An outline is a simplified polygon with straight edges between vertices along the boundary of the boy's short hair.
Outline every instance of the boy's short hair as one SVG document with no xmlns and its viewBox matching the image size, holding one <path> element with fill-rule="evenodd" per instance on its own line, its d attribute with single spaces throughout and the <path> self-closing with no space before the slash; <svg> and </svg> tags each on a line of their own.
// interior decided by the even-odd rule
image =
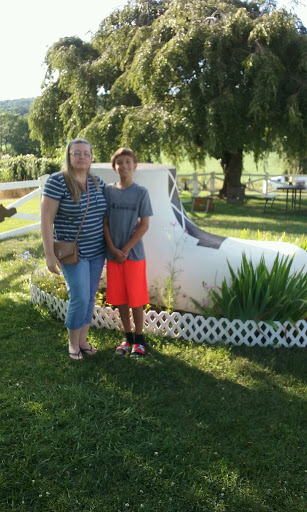
<svg viewBox="0 0 307 512">
<path fill-rule="evenodd" d="M 115 170 L 115 165 L 116 159 L 120 156 L 130 156 L 133 160 L 136 165 L 138 162 L 137 158 L 135 154 L 131 149 L 123 147 L 121 147 L 115 151 L 111 158 L 111 163 L 114 170 Z"/>
</svg>

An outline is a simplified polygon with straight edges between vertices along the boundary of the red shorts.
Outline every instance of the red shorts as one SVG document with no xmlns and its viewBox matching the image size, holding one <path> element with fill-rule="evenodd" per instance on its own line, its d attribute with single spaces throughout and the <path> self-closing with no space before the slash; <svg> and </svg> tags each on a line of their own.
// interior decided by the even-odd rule
<svg viewBox="0 0 307 512">
<path fill-rule="evenodd" d="M 116 306 L 126 304 L 133 308 L 145 305 L 149 303 L 149 299 L 146 275 L 146 260 L 136 261 L 127 259 L 123 263 L 119 263 L 112 261 L 107 261 L 107 281 L 106 302 Z"/>
</svg>

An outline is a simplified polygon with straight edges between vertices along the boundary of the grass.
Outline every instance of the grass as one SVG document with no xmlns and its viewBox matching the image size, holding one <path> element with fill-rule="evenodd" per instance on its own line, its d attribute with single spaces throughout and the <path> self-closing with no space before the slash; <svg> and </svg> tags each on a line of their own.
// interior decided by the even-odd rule
<svg viewBox="0 0 307 512">
<path fill-rule="evenodd" d="M 201 228 L 208 232 L 228 237 L 252 239 L 259 239 L 277 241 L 283 238 L 285 232 L 285 241 L 299 245 L 300 241 L 306 234 L 307 195 L 302 196 L 302 206 L 300 215 L 285 211 L 285 198 L 281 196 L 277 197 L 272 208 L 268 206 L 266 213 L 263 212 L 264 204 L 264 200 L 259 197 L 247 196 L 246 200 L 243 205 L 238 204 L 232 205 L 228 204 L 225 200 L 214 198 L 214 211 L 208 213 L 197 211 L 191 212 L 192 202 L 185 203 L 185 208 L 193 222 Z M 191 200 L 191 194 L 184 191 L 180 198 L 185 201 Z"/>
<path fill-rule="evenodd" d="M 0 233 L 36 223 L 38 221 L 32 221 L 13 218 L 6 218 L 0 225 Z M 17 208 L 18 213 L 23 213 L 34 214 L 39 215 L 40 207 L 40 197 L 36 197 Z M 3 206 L 7 207 L 18 199 L 8 199 L 2 200 L 1 198 L 0 202 Z"/>
<path fill-rule="evenodd" d="M 89 341 L 99 348 L 99 353 L 80 362 L 69 360 L 66 351 L 66 328 L 45 310 L 31 304 L 29 298 L 30 262 L 18 256 L 28 250 L 37 256 L 38 265 L 43 265 L 44 259 L 39 233 L 32 233 L 21 237 L 0 242 L 0 297 L 1 319 L 0 344 L 1 401 L 0 420 L 0 512 L 129 512 L 305 512 L 307 508 L 306 483 L 306 374 L 307 352 L 301 349 L 283 349 L 216 346 L 205 346 L 149 336 L 149 353 L 145 360 L 118 359 L 113 351 L 121 337 L 119 332 L 91 328 Z"/>
<path fill-rule="evenodd" d="M 256 164 L 253 155 L 249 153 L 244 155 L 243 160 L 243 175 L 254 174 L 264 174 L 265 170 L 270 175 L 281 175 L 285 173 L 286 169 L 284 161 L 275 152 L 271 152 L 268 156 L 267 160 L 262 159 Z M 198 173 L 205 173 L 214 172 L 220 174 L 223 172 L 220 164 L 216 159 L 207 157 L 204 166 L 198 169 Z M 178 173 L 187 174 L 191 174 L 195 172 L 193 164 L 188 159 L 176 165 L 177 171 Z M 162 156 L 162 163 L 167 165 L 172 164 L 165 156 Z"/>
</svg>

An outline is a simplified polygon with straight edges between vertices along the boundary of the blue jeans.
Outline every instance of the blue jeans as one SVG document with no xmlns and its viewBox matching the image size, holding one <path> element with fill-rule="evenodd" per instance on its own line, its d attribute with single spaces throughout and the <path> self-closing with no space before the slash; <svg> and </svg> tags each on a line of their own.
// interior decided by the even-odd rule
<svg viewBox="0 0 307 512">
<path fill-rule="evenodd" d="M 80 259 L 78 264 L 62 264 L 62 270 L 67 286 L 69 297 L 68 308 L 66 316 L 65 324 L 69 329 L 74 330 L 78 329 L 91 322 L 95 303 L 95 298 L 99 282 L 103 267 L 105 256 L 102 255 L 90 260 L 84 259 Z"/>
</svg>

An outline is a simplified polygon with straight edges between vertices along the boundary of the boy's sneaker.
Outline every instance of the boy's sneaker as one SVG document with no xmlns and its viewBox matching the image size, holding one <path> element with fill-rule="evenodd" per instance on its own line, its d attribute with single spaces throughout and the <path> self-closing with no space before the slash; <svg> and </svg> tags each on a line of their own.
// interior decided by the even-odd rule
<svg viewBox="0 0 307 512">
<path fill-rule="evenodd" d="M 146 353 L 146 349 L 144 345 L 140 344 L 133 344 L 132 349 L 130 356 L 130 357 L 139 358 L 144 357 Z"/>
<path fill-rule="evenodd" d="M 116 348 L 116 354 L 121 355 L 119 356 L 124 356 L 131 348 L 131 344 L 125 340 Z"/>
</svg>

